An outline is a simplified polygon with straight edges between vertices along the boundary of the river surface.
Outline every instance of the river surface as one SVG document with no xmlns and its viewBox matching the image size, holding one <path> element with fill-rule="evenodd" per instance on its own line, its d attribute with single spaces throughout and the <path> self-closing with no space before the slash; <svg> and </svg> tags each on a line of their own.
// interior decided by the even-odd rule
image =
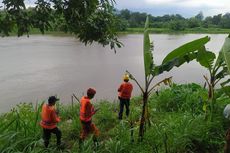
<svg viewBox="0 0 230 153">
<path fill-rule="evenodd" d="M 56 95 L 60 98 L 62 103 L 67 103 L 71 102 L 71 96 L 74 92 L 80 98 L 88 87 L 94 87 L 97 91 L 94 101 L 102 99 L 116 100 L 117 96 L 117 89 L 122 80 L 122 76 L 127 69 L 142 83 L 144 76 L 143 57 L 142 53 L 143 35 L 141 34 L 120 35 L 120 40 L 125 46 L 118 49 L 116 54 L 108 47 L 103 47 L 95 43 L 89 46 L 86 46 L 73 37 L 63 37 L 51 36 L 33 35 L 29 37 L 10 37 L 0 38 L 0 112 L 5 112 L 20 102 L 30 102 L 34 103 L 46 100 L 51 95 Z M 211 37 L 211 41 L 205 46 L 211 51 L 218 53 L 227 35 L 221 34 L 192 34 L 180 35 L 154 34 L 149 36 L 154 43 L 154 61 L 157 65 L 161 63 L 164 57 L 172 50 L 187 42 L 207 35 Z M 173 81 L 177 83 L 186 83 L 195 82 L 202 85 L 204 81 L 203 75 L 208 75 L 208 71 L 195 62 L 191 62 L 157 77 L 154 82 L 156 82 L 166 77 L 173 76 Z M 134 91 L 133 95 L 138 95 L 140 91 L 133 81 L 134 87 Z"/>
</svg>

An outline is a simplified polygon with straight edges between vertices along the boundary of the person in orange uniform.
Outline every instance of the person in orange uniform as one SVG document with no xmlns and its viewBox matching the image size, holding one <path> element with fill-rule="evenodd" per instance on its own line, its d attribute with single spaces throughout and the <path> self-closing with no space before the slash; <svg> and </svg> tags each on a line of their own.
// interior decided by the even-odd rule
<svg viewBox="0 0 230 153">
<path fill-rule="evenodd" d="M 90 100 L 95 97 L 96 91 L 96 90 L 92 88 L 89 88 L 87 91 L 87 96 L 83 96 L 80 101 L 80 119 L 82 127 L 80 135 L 80 142 L 81 142 L 91 133 L 93 133 L 94 137 L 93 138 L 94 142 L 97 142 L 97 138 L 99 135 L 99 131 L 95 125 L 95 124 L 92 123 L 92 116 L 98 111 L 96 110 L 95 110 L 93 105 L 91 104 Z"/>
<path fill-rule="evenodd" d="M 122 120 L 120 119 L 122 119 L 124 106 L 126 107 L 126 115 L 128 118 L 129 114 L 129 110 L 130 112 L 129 108 L 131 95 L 133 88 L 132 84 L 129 81 L 129 77 L 126 73 L 123 77 L 124 82 L 122 83 L 118 89 L 118 97 L 120 101 L 120 110 L 118 115 L 118 119 Z"/>
<path fill-rule="evenodd" d="M 60 100 L 58 99 L 54 96 L 50 96 L 48 100 L 48 104 L 44 103 L 42 107 L 41 120 L 40 124 L 43 129 L 43 138 L 45 147 L 47 148 L 49 144 L 50 136 L 51 138 L 51 133 L 54 133 L 56 135 L 57 141 L 57 146 L 60 146 L 61 142 L 61 132 L 58 128 L 56 124 L 59 122 L 60 122 L 60 117 L 56 114 L 58 113 L 55 108 L 56 101 Z"/>
</svg>

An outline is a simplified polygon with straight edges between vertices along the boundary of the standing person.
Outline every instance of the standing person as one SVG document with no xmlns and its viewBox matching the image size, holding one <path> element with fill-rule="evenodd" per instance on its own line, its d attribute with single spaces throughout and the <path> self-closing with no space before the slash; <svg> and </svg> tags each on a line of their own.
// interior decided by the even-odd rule
<svg viewBox="0 0 230 153">
<path fill-rule="evenodd" d="M 129 77 L 126 73 L 123 77 L 123 81 L 124 81 L 120 86 L 118 90 L 118 97 L 120 101 L 120 110 L 118 115 L 118 119 L 120 119 L 121 121 L 122 118 L 124 106 L 126 107 L 126 115 L 128 118 L 129 114 L 129 110 L 130 112 L 129 108 L 131 95 L 133 88 L 132 84 L 129 81 Z"/>
<path fill-rule="evenodd" d="M 80 119 L 82 127 L 80 135 L 80 143 L 91 133 L 93 133 L 94 137 L 93 138 L 94 143 L 97 143 L 97 138 L 99 135 L 99 131 L 95 125 L 95 124 L 92 123 L 92 116 L 98 111 L 96 110 L 95 110 L 93 105 L 91 104 L 90 100 L 95 97 L 96 91 L 96 90 L 92 88 L 89 88 L 87 91 L 87 96 L 83 96 L 80 101 Z"/>
<path fill-rule="evenodd" d="M 51 133 L 54 133 L 56 136 L 57 141 L 56 142 L 57 146 L 60 147 L 61 143 L 61 132 L 58 128 L 56 124 L 59 122 L 60 122 L 60 116 L 59 118 L 58 113 L 55 108 L 56 101 L 60 100 L 58 99 L 54 96 L 50 96 L 48 100 L 48 104 L 44 103 L 42 107 L 41 118 L 42 119 L 40 123 L 40 124 L 43 129 L 43 134 L 44 144 L 46 148 L 48 147 L 50 138 L 51 137 Z"/>
</svg>

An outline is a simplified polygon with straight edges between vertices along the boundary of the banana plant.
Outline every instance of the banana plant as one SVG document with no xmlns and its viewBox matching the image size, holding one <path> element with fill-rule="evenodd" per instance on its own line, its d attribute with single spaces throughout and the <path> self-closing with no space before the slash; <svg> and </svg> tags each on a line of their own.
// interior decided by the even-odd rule
<svg viewBox="0 0 230 153">
<path fill-rule="evenodd" d="M 227 72 L 229 75 L 230 73 L 230 33 L 229 35 L 225 40 L 225 41 L 221 50 L 222 54 L 222 58 L 220 59 L 224 60 L 228 71 Z M 230 79 L 228 79 L 228 80 L 221 83 L 221 85 L 223 88 L 226 94 L 230 97 L 230 86 L 227 86 L 227 85 L 230 81 Z"/>
<path fill-rule="evenodd" d="M 139 129 L 139 141 L 142 141 L 144 136 L 145 123 L 146 123 L 148 111 L 148 100 L 149 96 L 156 85 L 155 86 L 151 86 L 151 84 L 154 78 L 165 71 L 170 71 L 174 66 L 178 67 L 187 62 L 187 63 L 197 58 L 200 53 L 199 53 L 204 46 L 210 39 L 208 36 L 190 42 L 183 45 L 169 53 L 164 59 L 161 65 L 158 66 L 154 64 L 152 51 L 154 50 L 153 44 L 150 40 L 149 35 L 149 19 L 147 15 L 144 31 L 143 52 L 144 61 L 145 79 L 145 85 L 143 88 L 134 76 L 128 71 L 127 72 L 130 76 L 131 79 L 134 80 L 140 89 L 142 94 L 143 103 Z M 161 81 L 163 82 L 167 82 L 167 77 L 166 80 Z M 168 82 L 171 82 L 171 79 L 168 79 Z M 206 53 L 205 51 L 204 54 Z"/>
<path fill-rule="evenodd" d="M 200 48 L 199 51 L 198 56 L 196 59 L 200 64 L 202 66 L 208 69 L 209 73 L 209 78 L 206 76 L 203 77 L 205 78 L 207 85 L 208 83 L 208 101 L 210 104 L 210 118 L 212 121 L 212 116 L 215 103 L 215 99 L 214 90 L 216 85 L 229 74 L 230 70 L 230 39 L 228 36 L 225 40 L 224 44 L 218 55 L 217 60 L 215 54 L 209 51 L 207 51 L 205 47 Z M 230 82 L 230 79 L 228 79 L 228 80 L 221 83 L 220 83 L 223 88 L 227 90 L 224 91 L 228 91 L 229 88 L 230 90 L 229 86 L 225 86 Z M 207 110 L 206 105 L 205 103 L 203 107 L 206 115 L 206 120 L 207 118 Z"/>
</svg>

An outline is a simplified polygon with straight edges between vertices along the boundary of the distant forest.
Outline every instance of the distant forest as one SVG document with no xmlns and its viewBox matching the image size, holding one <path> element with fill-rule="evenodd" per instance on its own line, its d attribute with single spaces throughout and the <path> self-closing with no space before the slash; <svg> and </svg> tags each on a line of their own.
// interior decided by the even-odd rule
<svg viewBox="0 0 230 153">
<path fill-rule="evenodd" d="M 121 31 L 126 30 L 126 28 L 136 28 L 143 27 L 145 22 L 146 16 L 149 15 L 150 23 L 150 27 L 153 28 L 165 28 L 177 31 L 181 31 L 186 29 L 189 28 L 217 28 L 230 29 L 230 13 L 214 15 L 215 16 L 210 16 L 204 17 L 203 13 L 199 12 L 198 14 L 193 17 L 189 18 L 184 18 L 182 15 L 178 14 L 167 15 L 159 16 L 153 16 L 147 13 L 133 12 L 127 9 L 123 9 L 125 10 L 116 11 L 116 14 L 118 18 L 118 20 L 120 20 L 118 28 Z"/>
<path fill-rule="evenodd" d="M 186 29 L 190 30 L 201 31 L 201 29 L 206 29 L 206 32 L 209 28 L 226 29 L 230 29 L 230 13 L 220 14 L 205 17 L 201 11 L 195 16 L 190 18 L 186 18 L 179 14 L 169 14 L 161 16 L 154 16 L 150 14 L 137 12 L 133 12 L 127 9 L 119 10 L 114 9 L 112 15 L 108 14 L 108 16 L 112 18 L 112 24 L 109 19 L 107 23 L 103 23 L 101 20 L 97 19 L 96 23 L 92 22 L 91 18 L 87 19 L 84 19 L 84 17 L 81 17 L 82 20 L 87 20 L 86 22 L 91 26 L 101 25 L 97 28 L 102 31 L 107 27 L 109 27 L 115 31 L 128 31 L 136 28 L 143 29 L 147 14 L 149 16 L 150 24 L 150 28 L 156 28 L 163 31 L 165 30 L 170 31 L 186 31 Z M 49 10 L 45 7 L 36 13 L 35 8 L 31 7 L 18 13 L 18 11 L 12 11 L 6 12 L 6 10 L 0 7 L 0 35 L 10 35 L 7 33 L 17 33 L 17 30 L 19 36 L 28 31 L 36 32 L 38 28 L 43 34 L 45 30 L 46 31 L 62 31 L 67 32 L 75 30 L 79 32 L 78 23 L 71 19 L 73 18 L 69 16 L 66 17 L 71 21 L 66 22 L 64 14 L 62 13 L 57 14 L 55 11 L 50 8 Z M 73 23 L 74 27 L 68 26 Z M 92 29 L 87 29 L 91 32 L 88 33 L 92 33 Z M 95 15 L 91 17 L 99 17 Z M 29 30 L 30 26 L 33 29 Z M 18 27 L 14 24 L 17 23 Z M 90 28 L 89 26 L 85 28 Z"/>
</svg>

